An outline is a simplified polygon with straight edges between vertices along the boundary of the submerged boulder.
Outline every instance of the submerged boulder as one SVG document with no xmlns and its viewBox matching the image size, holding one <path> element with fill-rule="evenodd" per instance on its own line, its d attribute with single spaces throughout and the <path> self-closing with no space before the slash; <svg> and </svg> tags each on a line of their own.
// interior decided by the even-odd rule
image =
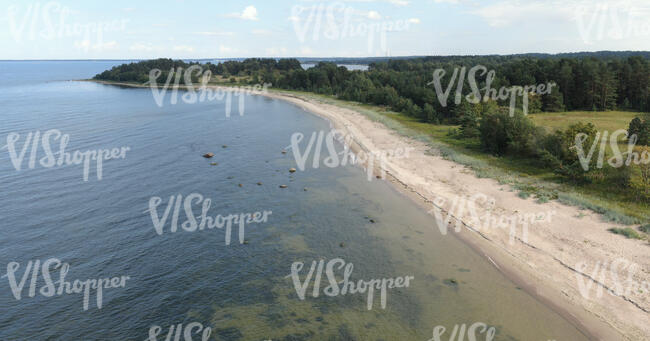
<svg viewBox="0 0 650 341">
<path fill-rule="evenodd" d="M 202 155 L 204 156 L 202 157 L 207 158 L 211 158 L 215 155 L 214 154 L 210 152 Z"/>
</svg>

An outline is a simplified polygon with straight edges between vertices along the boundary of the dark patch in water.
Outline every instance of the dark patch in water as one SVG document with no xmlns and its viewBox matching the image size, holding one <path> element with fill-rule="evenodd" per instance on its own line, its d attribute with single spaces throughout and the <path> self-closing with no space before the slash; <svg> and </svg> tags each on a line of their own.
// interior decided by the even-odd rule
<svg viewBox="0 0 650 341">
<path fill-rule="evenodd" d="M 290 334 L 285 336 L 282 340 L 287 341 L 298 341 L 311 340 L 312 338 L 315 334 L 313 331 L 307 331 L 307 332 L 300 334 Z"/>
<path fill-rule="evenodd" d="M 338 331 L 338 335 L 335 335 L 329 338 L 329 341 L 356 341 L 356 339 L 352 334 L 349 328 L 346 324 L 344 324 L 339 327 Z"/>
<path fill-rule="evenodd" d="M 458 271 L 461 272 L 470 272 L 471 270 L 463 268 L 459 268 Z"/>
<path fill-rule="evenodd" d="M 431 274 L 429 274 L 425 276 L 425 280 L 430 282 L 434 282 L 438 280 L 439 279 L 435 276 Z"/>
<path fill-rule="evenodd" d="M 445 279 L 443 282 L 444 284 L 454 288 L 455 289 L 457 289 L 459 284 L 459 283 L 456 279 L 450 278 L 452 279 Z"/>
<path fill-rule="evenodd" d="M 221 340 L 233 341 L 240 340 L 243 336 L 240 331 L 240 330 L 234 327 L 227 327 L 229 328 L 215 329 L 216 336 L 217 334 Z"/>
</svg>

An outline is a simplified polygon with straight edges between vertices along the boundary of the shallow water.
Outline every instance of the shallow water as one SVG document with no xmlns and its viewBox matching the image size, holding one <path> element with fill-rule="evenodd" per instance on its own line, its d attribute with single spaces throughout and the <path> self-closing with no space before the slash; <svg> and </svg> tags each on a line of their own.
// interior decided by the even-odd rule
<svg viewBox="0 0 650 341">
<path fill-rule="evenodd" d="M 125 288 L 105 290 L 101 310 L 91 301 L 89 309 L 84 312 L 81 295 L 28 297 L 29 279 L 20 301 L 14 298 L 7 276 L 0 279 L 0 340 L 145 340 L 151 325 L 161 326 L 165 332 L 171 324 L 198 322 L 211 327 L 213 340 L 429 340 L 434 326 L 446 326 L 447 332 L 440 340 L 448 340 L 455 325 L 483 322 L 496 328 L 496 340 L 586 340 L 578 330 L 503 277 L 489 262 L 451 235 L 441 236 L 431 217 L 381 180 L 368 181 L 364 170 L 353 166 L 308 168 L 290 175 L 288 168 L 296 166 L 292 153 L 282 154 L 294 132 L 310 133 L 330 129 L 328 122 L 282 101 L 255 96 L 246 96 L 244 116 L 239 116 L 237 104 L 228 118 L 224 101 L 157 106 L 149 89 L 131 89 L 67 80 L 91 77 L 117 62 L 0 62 L 0 70 L 10 81 L 0 87 L 2 146 L 11 132 L 22 134 L 17 147 L 21 147 L 27 133 L 55 129 L 70 135 L 69 151 L 129 146 L 126 158 L 106 161 L 99 181 L 93 167 L 85 183 L 82 165 L 28 169 L 26 160 L 20 172 L 14 168 L 7 149 L 0 150 L 1 217 L 0 260 L 3 270 L 10 261 L 21 263 L 20 277 L 28 260 L 57 258 L 70 264 L 67 280 L 130 276 Z M 247 225 L 244 244 L 240 244 L 234 229 L 231 245 L 225 245 L 224 229 L 169 233 L 168 227 L 158 236 L 148 211 L 151 196 L 162 197 L 161 214 L 171 195 L 199 193 L 212 200 L 211 216 L 272 210 L 267 223 Z M 410 287 L 389 290 L 384 310 L 376 293 L 372 310 L 366 310 L 367 294 L 313 297 L 310 284 L 306 300 L 300 300 L 289 276 L 293 262 L 305 262 L 301 281 L 313 260 L 331 260 L 337 257 L 355 265 L 351 280 L 413 276 Z M 200 155 L 212 151 L 216 156 L 208 160 Z"/>
</svg>

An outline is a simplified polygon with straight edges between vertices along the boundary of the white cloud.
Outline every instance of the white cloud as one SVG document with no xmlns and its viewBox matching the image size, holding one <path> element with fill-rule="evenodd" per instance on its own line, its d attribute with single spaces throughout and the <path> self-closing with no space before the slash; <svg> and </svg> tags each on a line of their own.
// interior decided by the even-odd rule
<svg viewBox="0 0 650 341">
<path fill-rule="evenodd" d="M 311 48 L 307 47 L 302 47 L 300 50 L 301 55 L 306 56 L 314 55 L 314 51 Z"/>
<path fill-rule="evenodd" d="M 109 41 L 109 42 L 98 44 L 95 45 L 95 48 L 101 50 L 111 50 L 117 48 L 118 44 L 116 41 Z"/>
<path fill-rule="evenodd" d="M 220 45 L 219 48 L 219 53 L 223 55 L 231 55 L 240 54 L 244 52 L 245 51 L 240 51 L 239 49 L 223 45 Z"/>
<path fill-rule="evenodd" d="M 182 45 L 176 45 L 178 46 L 173 46 L 173 50 L 175 51 L 186 52 L 194 52 L 194 48 L 190 46 Z"/>
<path fill-rule="evenodd" d="M 345 0 L 345 2 L 363 2 L 368 3 L 381 2 L 385 2 L 398 6 L 406 6 L 410 4 L 410 1 L 406 0 Z"/>
<path fill-rule="evenodd" d="M 194 34 L 208 36 L 231 36 L 235 33 L 232 32 L 220 31 L 203 31 L 199 32 L 194 32 Z"/>
<path fill-rule="evenodd" d="M 288 17 L 288 20 L 293 22 L 297 22 L 300 21 L 300 18 L 297 16 L 292 16 Z"/>
<path fill-rule="evenodd" d="M 370 19 L 375 20 L 380 20 L 382 17 L 378 12 L 374 11 L 370 11 L 367 13 L 367 17 Z"/>
<path fill-rule="evenodd" d="M 543 21 L 547 23 L 554 22 L 558 20 L 567 21 L 571 20 L 573 16 L 571 6 L 552 5 L 552 3 L 535 1 L 522 2 L 517 0 L 504 0 L 499 2 L 484 6 L 472 11 L 472 12 L 487 21 L 488 25 L 495 27 L 503 27 L 521 23 L 526 23 Z"/>
<path fill-rule="evenodd" d="M 118 44 L 116 41 L 110 41 L 105 43 L 101 43 L 92 44 L 90 40 L 86 39 L 87 40 L 77 41 L 74 42 L 74 47 L 78 49 L 82 49 L 87 51 L 90 50 L 96 51 L 113 50 L 117 48 Z"/>
<path fill-rule="evenodd" d="M 255 29 L 250 32 L 255 35 L 266 36 L 271 35 L 272 33 L 271 31 L 263 29 Z"/>
<path fill-rule="evenodd" d="M 412 18 L 408 19 L 408 22 L 412 24 L 419 24 L 421 22 L 420 19 L 416 18 Z"/>
<path fill-rule="evenodd" d="M 243 19 L 244 20 L 251 20 L 255 21 L 259 20 L 258 15 L 257 9 L 253 6 L 251 5 L 252 6 L 248 6 L 240 13 L 233 13 L 226 15 L 227 17 Z"/>
<path fill-rule="evenodd" d="M 154 50 L 154 47 L 150 44 L 134 43 L 136 44 L 132 44 L 129 48 L 129 50 L 134 51 L 150 51 Z"/>
<path fill-rule="evenodd" d="M 287 54 L 288 50 L 285 48 L 284 47 L 280 48 L 273 47 L 271 48 L 267 48 L 265 51 L 268 56 L 276 57 L 279 56 L 283 56 Z"/>
</svg>

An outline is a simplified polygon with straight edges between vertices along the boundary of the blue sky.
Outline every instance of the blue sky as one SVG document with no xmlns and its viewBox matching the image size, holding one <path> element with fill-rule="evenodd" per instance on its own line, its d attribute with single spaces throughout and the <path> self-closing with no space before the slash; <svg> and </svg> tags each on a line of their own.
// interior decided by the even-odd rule
<svg viewBox="0 0 650 341">
<path fill-rule="evenodd" d="M 608 1 L 557 0 L 430 0 L 264 1 L 258 0 L 210 1 L 188 0 L 150 1 L 45 1 L 38 2 L 1 0 L 0 5 L 0 42 L 3 46 L 0 59 L 120 59 L 165 57 L 180 58 L 281 57 L 339 57 L 474 54 L 504 54 L 534 52 L 550 53 L 607 50 L 650 50 L 650 2 L 646 0 Z"/>
</svg>

